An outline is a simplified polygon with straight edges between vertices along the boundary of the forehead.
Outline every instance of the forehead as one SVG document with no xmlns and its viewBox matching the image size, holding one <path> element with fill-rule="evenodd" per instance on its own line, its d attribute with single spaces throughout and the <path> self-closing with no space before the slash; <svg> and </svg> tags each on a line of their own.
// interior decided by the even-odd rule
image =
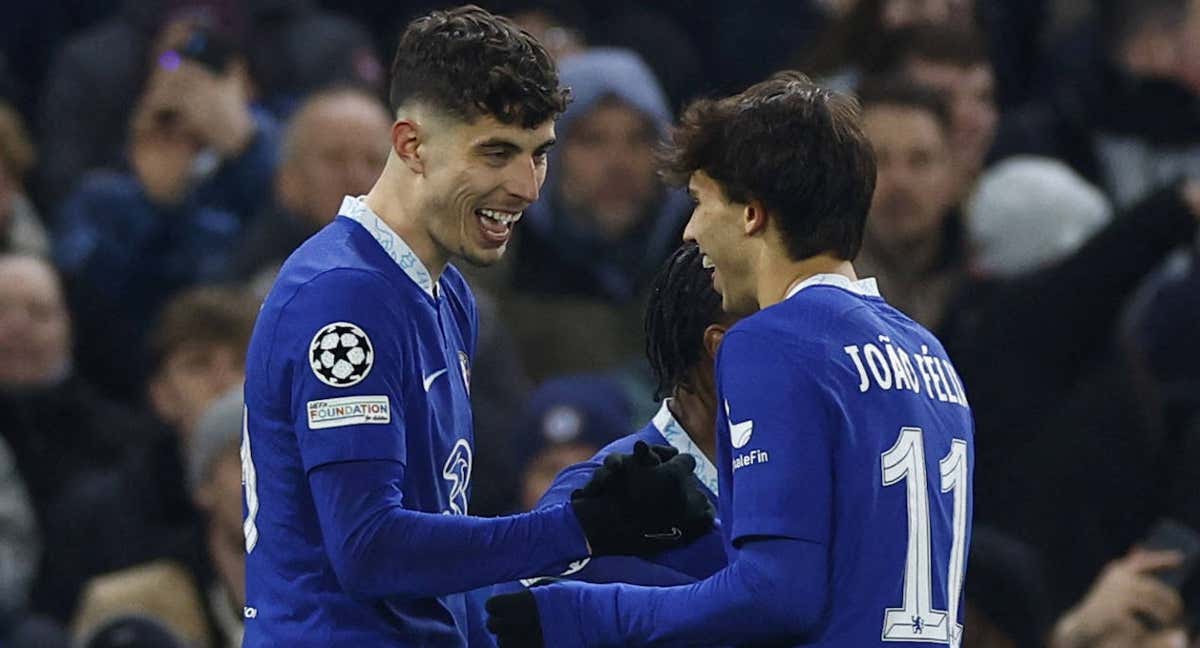
<svg viewBox="0 0 1200 648">
<path fill-rule="evenodd" d="M 933 145 L 940 144 L 944 135 L 942 126 L 935 115 L 924 109 L 912 106 L 885 104 L 878 104 L 865 109 L 862 116 L 863 130 L 873 145 L 877 147 L 884 143 L 894 146 L 903 145 Z"/>
</svg>

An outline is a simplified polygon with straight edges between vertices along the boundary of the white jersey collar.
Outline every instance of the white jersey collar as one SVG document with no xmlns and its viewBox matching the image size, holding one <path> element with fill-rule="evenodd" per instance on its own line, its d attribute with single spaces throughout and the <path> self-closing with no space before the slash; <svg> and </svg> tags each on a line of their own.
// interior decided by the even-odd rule
<svg viewBox="0 0 1200 648">
<path fill-rule="evenodd" d="M 713 464 L 692 440 L 688 434 L 671 413 L 668 404 L 671 398 L 663 399 L 660 409 L 651 422 L 669 444 L 683 454 L 691 454 L 697 461 L 693 472 L 700 482 L 708 488 L 714 495 L 719 495 L 717 470 Z"/>
<path fill-rule="evenodd" d="M 881 297 L 875 278 L 869 278 L 853 281 L 844 275 L 829 273 L 822 273 L 810 277 L 790 289 L 784 299 L 790 298 L 805 288 L 817 285 L 828 285 L 838 287 L 862 296 Z"/>
<path fill-rule="evenodd" d="M 356 221 L 371 234 L 383 249 L 408 276 L 431 297 L 436 298 L 435 285 L 428 270 L 402 238 L 376 214 L 367 206 L 363 197 L 345 196 L 339 210 L 339 214 Z"/>
</svg>

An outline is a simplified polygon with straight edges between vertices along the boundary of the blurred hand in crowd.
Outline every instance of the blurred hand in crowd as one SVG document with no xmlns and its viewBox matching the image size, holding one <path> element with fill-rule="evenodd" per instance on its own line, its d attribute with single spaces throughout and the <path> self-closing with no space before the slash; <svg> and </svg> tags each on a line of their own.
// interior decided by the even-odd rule
<svg viewBox="0 0 1200 648">
<path fill-rule="evenodd" d="M 1148 551 L 1136 549 L 1128 555 L 1107 565 L 1083 601 L 1060 619 L 1053 632 L 1051 648 L 1123 648 L 1135 646 L 1142 648 L 1187 648 L 1187 637 L 1183 627 L 1183 603 L 1178 593 L 1155 577 L 1155 572 L 1178 566 L 1183 558 L 1179 553 L 1170 551 Z"/>
</svg>

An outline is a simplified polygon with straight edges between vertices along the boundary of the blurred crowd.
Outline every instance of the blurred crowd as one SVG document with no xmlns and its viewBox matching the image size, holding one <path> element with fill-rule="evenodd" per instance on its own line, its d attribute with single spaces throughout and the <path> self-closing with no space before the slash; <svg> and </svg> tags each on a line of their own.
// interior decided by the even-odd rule
<svg viewBox="0 0 1200 648">
<path fill-rule="evenodd" d="M 465 269 L 479 300 L 481 332 L 471 380 L 477 445 L 470 512 L 491 516 L 532 507 L 559 470 L 647 423 L 657 409 L 646 360 L 642 312 L 653 273 L 678 244 L 692 203 L 657 176 L 656 146 L 688 99 L 735 91 L 779 69 L 794 68 L 858 98 L 878 160 L 878 182 L 857 271 L 877 278 L 884 298 L 938 334 L 958 367 L 976 418 L 975 532 L 966 585 L 966 648 L 1198 646 L 1200 603 L 1183 546 L 1200 513 L 1200 0 L 665 0 L 661 1 L 499 0 L 480 4 L 510 16 L 550 48 L 575 99 L 560 119 L 542 197 L 524 214 L 502 266 Z M 366 193 L 387 159 L 391 118 L 383 102 L 390 54 L 404 22 L 444 3 L 365 0 L 49 0 L 0 8 L 0 646 L 239 646 L 244 588 L 240 457 L 243 363 L 257 308 L 278 267 L 296 246 L 334 218 L 343 196 Z"/>
</svg>

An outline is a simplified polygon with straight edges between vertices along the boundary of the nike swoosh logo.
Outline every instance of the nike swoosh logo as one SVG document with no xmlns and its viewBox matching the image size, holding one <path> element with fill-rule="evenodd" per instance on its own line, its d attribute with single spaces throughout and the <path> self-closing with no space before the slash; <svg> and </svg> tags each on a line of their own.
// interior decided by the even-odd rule
<svg viewBox="0 0 1200 648">
<path fill-rule="evenodd" d="M 644 538 L 652 540 L 667 540 L 678 539 L 682 537 L 682 531 L 677 527 L 672 527 L 669 532 L 657 533 L 644 533 Z"/>
<path fill-rule="evenodd" d="M 726 400 L 724 405 L 730 433 L 732 446 L 735 448 L 741 448 L 747 444 L 753 432 L 753 420 L 751 419 L 736 423 L 732 421 L 728 401 Z"/>
<path fill-rule="evenodd" d="M 438 377 L 447 372 L 448 368 L 444 368 L 425 377 L 423 381 L 424 390 L 427 392 L 430 390 L 432 384 Z"/>
</svg>

